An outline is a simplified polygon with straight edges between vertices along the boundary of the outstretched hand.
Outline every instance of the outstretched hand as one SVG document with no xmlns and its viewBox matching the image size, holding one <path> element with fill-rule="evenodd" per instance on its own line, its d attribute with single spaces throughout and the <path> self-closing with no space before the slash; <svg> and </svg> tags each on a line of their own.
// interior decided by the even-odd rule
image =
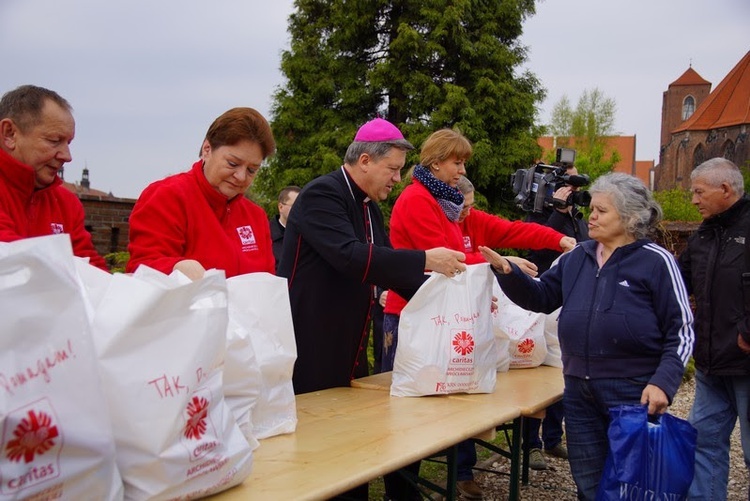
<svg viewBox="0 0 750 501">
<path fill-rule="evenodd" d="M 536 277 L 538 273 L 538 267 L 532 262 L 520 257 L 514 256 L 506 256 L 505 259 L 515 264 L 526 274 L 532 277 Z"/>
<path fill-rule="evenodd" d="M 466 270 L 466 266 L 463 262 L 465 259 L 465 254 L 461 252 L 455 251 L 444 247 L 440 247 L 425 251 L 426 258 L 425 263 L 425 268 L 429 270 L 438 272 L 451 277 Z"/>
<path fill-rule="evenodd" d="M 478 249 L 483 256 L 491 265 L 494 269 L 500 273 L 505 274 L 511 273 L 512 269 L 510 263 L 507 259 L 488 247 L 483 246 L 479 246 Z"/>
<path fill-rule="evenodd" d="M 567 252 L 573 249 L 577 243 L 575 239 L 571 237 L 567 236 L 565 236 L 560 240 L 559 245 L 563 252 Z"/>
</svg>

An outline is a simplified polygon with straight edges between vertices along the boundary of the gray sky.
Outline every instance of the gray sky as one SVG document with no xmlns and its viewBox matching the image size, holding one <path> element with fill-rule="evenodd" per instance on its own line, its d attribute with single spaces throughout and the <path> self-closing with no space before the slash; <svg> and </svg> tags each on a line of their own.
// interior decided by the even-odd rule
<svg viewBox="0 0 750 501">
<path fill-rule="evenodd" d="M 0 93 L 27 83 L 53 88 L 72 103 L 77 124 L 76 137 L 72 145 L 73 161 L 65 167 L 67 181 L 79 180 L 84 166 L 89 167 L 92 187 L 134 199 L 150 182 L 187 169 L 195 160 L 207 127 L 219 114 L 234 106 L 253 106 L 269 118 L 273 91 L 283 82 L 279 69 L 281 51 L 288 48 L 287 19 L 292 10 L 292 0 L 215 0 L 209 3 L 186 0 L 0 0 L 0 45 L 3 51 Z M 530 47 L 528 68 L 535 72 L 549 92 L 540 110 L 540 122 L 547 123 L 551 107 L 565 94 L 574 106 L 583 91 L 597 88 L 617 102 L 616 131 L 637 137 L 637 160 L 658 160 L 662 92 L 690 66 L 715 86 L 750 48 L 750 0 L 635 0 L 612 2 L 597 0 L 545 0 L 537 4 L 537 15 L 526 21 L 523 42 Z"/>
</svg>

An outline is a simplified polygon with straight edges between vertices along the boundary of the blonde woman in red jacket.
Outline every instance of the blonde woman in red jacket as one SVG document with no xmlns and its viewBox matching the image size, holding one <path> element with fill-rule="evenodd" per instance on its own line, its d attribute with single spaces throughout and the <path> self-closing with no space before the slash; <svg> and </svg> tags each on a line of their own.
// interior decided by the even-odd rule
<svg viewBox="0 0 750 501">
<path fill-rule="evenodd" d="M 151 184 L 141 194 L 130 217 L 130 259 L 126 271 L 131 272 L 143 264 L 168 274 L 177 269 L 194 280 L 201 278 L 206 269 L 223 269 L 228 277 L 254 272 L 274 273 L 275 267 L 269 223 L 263 209 L 244 197 L 265 159 L 275 151 L 275 143 L 270 127 L 264 117 L 253 108 L 232 108 L 217 118 L 209 128 L 200 150 L 200 159 L 189 171 L 169 177 Z"/>
<path fill-rule="evenodd" d="M 473 196 L 467 209 L 464 195 L 457 187 L 466 173 L 466 164 L 472 153 L 472 147 L 468 139 L 455 129 L 441 129 L 430 135 L 421 147 L 420 163 L 414 167 L 411 184 L 406 187 L 395 203 L 390 220 L 390 238 L 394 248 L 422 250 L 438 247 L 445 247 L 466 253 L 466 265 L 486 262 L 476 247 L 466 243 L 459 220 L 472 212 Z M 470 221 L 461 223 L 469 226 L 478 244 L 507 248 L 513 246 L 528 248 L 550 248 L 560 251 L 572 246 L 562 234 L 536 224 L 514 223 L 477 211 Z M 383 328 L 384 335 L 381 365 L 383 371 L 392 370 L 398 341 L 398 325 L 400 313 L 407 301 L 391 290 L 387 296 Z M 481 491 L 473 479 L 471 458 L 474 445 L 470 441 L 460 445 L 459 458 L 458 488 L 465 499 L 481 499 Z M 386 476 L 386 491 L 391 498 L 408 499 L 414 494 L 407 485 L 395 477 Z M 418 473 L 419 462 L 406 467 Z"/>
</svg>

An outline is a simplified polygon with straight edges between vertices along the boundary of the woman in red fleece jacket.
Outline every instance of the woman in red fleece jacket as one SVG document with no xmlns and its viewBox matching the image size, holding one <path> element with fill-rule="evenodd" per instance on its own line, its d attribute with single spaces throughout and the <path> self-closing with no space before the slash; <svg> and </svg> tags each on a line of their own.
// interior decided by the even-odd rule
<svg viewBox="0 0 750 501">
<path fill-rule="evenodd" d="M 510 221 L 479 211 L 470 212 L 473 201 L 473 185 L 469 207 L 465 206 L 464 193 L 458 188 L 460 182 L 467 182 L 465 164 L 472 154 L 471 144 L 461 133 L 450 129 L 442 129 L 430 135 L 423 145 L 420 154 L 420 164 L 414 167 L 412 183 L 406 187 L 394 204 L 390 222 L 390 238 L 394 248 L 422 250 L 440 246 L 465 252 L 467 265 L 485 262 L 476 245 L 486 245 L 494 247 L 569 250 L 576 242 L 558 232 L 537 224 Z M 391 290 L 388 295 L 385 307 L 382 371 L 392 370 L 397 342 L 398 322 L 400 313 L 407 301 Z"/>
<path fill-rule="evenodd" d="M 268 220 L 264 210 L 244 197 L 263 161 L 275 151 L 275 143 L 269 124 L 261 114 L 250 108 L 233 108 L 218 117 L 209 128 L 200 151 L 201 159 L 187 172 L 171 176 L 151 184 L 141 194 L 130 216 L 130 259 L 126 271 L 133 272 L 141 263 L 165 273 L 178 269 L 193 280 L 201 278 L 206 270 L 214 268 L 224 270 L 227 277 L 254 272 L 274 272 L 274 260 Z"/>
<path fill-rule="evenodd" d="M 486 262 L 471 240 L 475 239 L 478 244 L 501 247 L 546 248 L 561 250 L 561 244 L 572 248 L 575 242 L 561 234 L 540 225 L 508 221 L 479 211 L 471 215 L 471 221 L 463 221 L 469 215 L 473 199 L 472 191 L 469 208 L 465 206 L 465 196 L 458 187 L 460 181 L 467 181 L 465 164 L 472 154 L 471 144 L 461 133 L 450 129 L 442 129 L 430 135 L 423 145 L 420 154 L 420 164 L 414 167 L 412 183 L 404 189 L 394 205 L 390 222 L 390 236 L 393 247 L 422 250 L 439 246 L 465 252 L 467 265 Z M 405 300 L 392 290 L 387 295 L 383 325 L 383 351 L 381 359 L 381 371 L 392 371 L 398 342 L 398 327 L 400 312 L 406 304 Z M 467 441 L 459 444 L 457 486 L 464 498 L 481 499 L 482 491 L 474 481 L 471 468 L 477 460 L 473 442 Z M 408 485 L 386 475 L 386 491 L 392 498 L 407 499 L 413 494 Z M 419 462 L 406 467 L 415 473 L 419 471 Z M 460 222 L 468 232 L 463 234 Z M 530 266 L 530 262 L 519 260 Z"/>
<path fill-rule="evenodd" d="M 424 143 L 420 153 L 420 163 L 414 167 L 411 184 L 406 187 L 395 203 L 390 220 L 390 238 L 394 248 L 425 250 L 438 246 L 460 251 L 464 250 L 463 238 L 457 222 L 463 208 L 464 196 L 456 187 L 459 180 L 466 172 L 465 165 L 472 152 L 471 143 L 460 133 L 450 129 L 442 129 L 431 134 Z M 399 315 L 407 301 L 393 291 L 389 291 L 384 309 L 383 334 L 383 350 L 381 360 L 381 371 L 392 371 L 397 345 Z M 386 493 L 391 499 L 416 499 L 418 494 L 412 486 L 397 475 L 389 474 L 384 477 Z M 479 255 L 467 256 L 465 263 L 472 264 L 485 261 Z M 420 461 L 404 467 L 416 475 L 419 471 Z M 472 479 L 459 477 L 460 481 Z M 465 482 L 460 482 L 460 488 L 464 487 Z"/>
</svg>

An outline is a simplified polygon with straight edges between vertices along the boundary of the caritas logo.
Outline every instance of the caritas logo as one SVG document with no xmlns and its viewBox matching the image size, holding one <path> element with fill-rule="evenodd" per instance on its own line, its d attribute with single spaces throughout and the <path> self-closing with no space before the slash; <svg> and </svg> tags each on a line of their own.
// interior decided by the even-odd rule
<svg viewBox="0 0 750 501">
<path fill-rule="evenodd" d="M 184 433 L 185 438 L 191 439 L 200 440 L 206 432 L 207 426 L 206 422 L 208 415 L 209 404 L 208 400 L 198 395 L 194 395 L 189 403 L 187 407 L 187 412 L 188 418 L 185 426 Z"/>
<path fill-rule="evenodd" d="M 454 337 L 452 341 L 453 350 L 458 354 L 464 357 L 472 353 L 474 350 L 475 343 L 471 334 L 465 331 L 459 331 Z"/>
<path fill-rule="evenodd" d="M 241 241 L 243 246 L 253 245 L 256 243 L 256 239 L 253 230 L 251 226 L 250 225 L 238 227 L 236 229 Z"/>
<path fill-rule="evenodd" d="M 528 354 L 534 351 L 535 343 L 531 338 L 527 338 L 517 344 L 517 351 L 523 354 Z"/>
<path fill-rule="evenodd" d="M 49 401 L 45 397 L 24 407 L 11 412 L 6 416 L 3 429 L 3 446 L 2 451 L 7 461 L 0 462 L 0 478 L 2 478 L 2 493 L 10 494 L 60 476 L 59 459 L 63 441 L 55 413 Z"/>
<path fill-rule="evenodd" d="M 190 461 L 198 461 L 221 444 L 212 421 L 210 410 L 212 399 L 210 389 L 203 387 L 194 392 L 183 412 L 185 423 L 180 439 L 182 444 L 189 454 Z"/>
</svg>

